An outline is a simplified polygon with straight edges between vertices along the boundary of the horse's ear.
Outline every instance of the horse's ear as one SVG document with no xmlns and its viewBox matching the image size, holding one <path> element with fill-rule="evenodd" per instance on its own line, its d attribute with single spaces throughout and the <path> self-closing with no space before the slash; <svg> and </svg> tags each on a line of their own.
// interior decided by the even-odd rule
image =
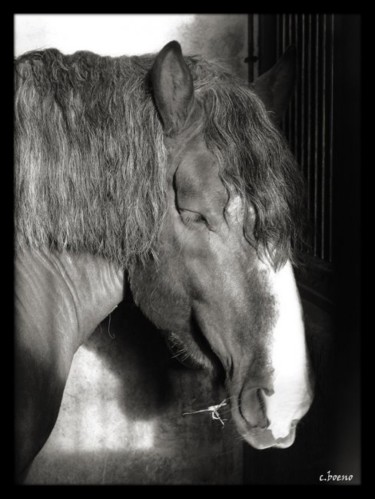
<svg viewBox="0 0 375 499">
<path fill-rule="evenodd" d="M 296 68 L 296 60 L 297 56 L 295 46 L 290 46 L 272 68 L 255 80 L 251 86 L 257 95 L 263 102 L 267 110 L 275 122 L 280 122 L 287 108 L 294 89 Z"/>
<path fill-rule="evenodd" d="M 176 135 L 188 124 L 188 120 L 194 107 L 194 92 L 192 76 L 184 60 L 182 53 L 180 44 L 175 41 L 171 41 L 160 51 L 155 60 L 151 73 L 151 78 L 155 102 L 163 123 L 166 135 Z"/>
</svg>

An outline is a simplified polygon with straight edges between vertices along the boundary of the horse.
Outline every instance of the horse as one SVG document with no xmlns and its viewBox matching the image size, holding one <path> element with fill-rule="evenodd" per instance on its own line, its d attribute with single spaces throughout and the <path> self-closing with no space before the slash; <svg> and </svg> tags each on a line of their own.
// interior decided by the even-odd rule
<svg viewBox="0 0 375 499">
<path fill-rule="evenodd" d="M 295 440 L 297 425 L 309 409 L 313 399 L 313 383 L 304 330 L 303 313 L 292 266 L 296 264 L 293 242 L 300 234 L 302 180 L 295 161 L 277 125 L 286 107 L 293 88 L 295 53 L 289 48 L 276 65 L 249 85 L 233 75 L 219 63 L 196 56 L 183 56 L 180 44 L 172 40 L 157 55 L 104 57 L 83 50 L 67 56 L 54 49 L 28 52 L 15 60 L 15 266 L 16 468 L 22 475 L 42 448 L 54 427 L 74 353 L 123 299 L 125 291 L 130 291 L 141 312 L 160 330 L 169 345 L 195 365 L 211 371 L 222 370 L 232 416 L 241 437 L 255 449 L 288 448 Z"/>
</svg>

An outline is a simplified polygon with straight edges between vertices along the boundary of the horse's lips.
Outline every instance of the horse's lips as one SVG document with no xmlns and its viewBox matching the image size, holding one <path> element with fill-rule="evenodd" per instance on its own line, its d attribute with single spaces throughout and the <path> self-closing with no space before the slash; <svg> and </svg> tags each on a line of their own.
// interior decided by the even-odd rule
<svg viewBox="0 0 375 499">
<path fill-rule="evenodd" d="M 270 429 L 254 428 L 248 429 L 248 424 L 242 414 L 239 401 L 238 402 L 238 406 L 234 411 L 234 420 L 236 421 L 239 416 L 241 423 L 238 429 L 244 440 L 257 450 L 261 450 L 269 448 L 278 448 L 282 449 L 290 447 L 295 442 L 296 429 L 296 425 L 292 425 L 290 433 L 285 437 L 275 439 Z M 187 350 L 184 350 L 183 354 L 179 353 L 179 348 L 185 348 L 178 336 L 171 332 L 167 331 L 163 331 L 166 344 L 175 359 L 184 366 L 191 369 L 197 369 L 206 368 L 193 356 L 188 354 Z M 233 396 L 228 397 L 233 400 Z"/>
<path fill-rule="evenodd" d="M 295 442 L 297 421 L 293 421 L 290 428 L 289 434 L 284 437 L 275 438 L 270 428 L 252 427 L 243 415 L 241 410 L 240 395 L 234 396 L 232 395 L 229 399 L 233 401 L 237 400 L 237 404 L 232 402 L 232 416 L 235 423 L 240 434 L 245 441 L 254 448 L 258 450 L 261 450 L 269 448 L 278 448 L 282 449 L 290 447 Z"/>
<path fill-rule="evenodd" d="M 247 433 L 243 436 L 250 445 L 256 449 L 261 450 L 269 448 L 278 448 L 282 449 L 290 447 L 295 441 L 296 429 L 294 426 L 286 437 L 282 438 L 275 439 L 273 436 L 271 431 L 267 429 L 263 430 L 252 430 Z"/>
</svg>

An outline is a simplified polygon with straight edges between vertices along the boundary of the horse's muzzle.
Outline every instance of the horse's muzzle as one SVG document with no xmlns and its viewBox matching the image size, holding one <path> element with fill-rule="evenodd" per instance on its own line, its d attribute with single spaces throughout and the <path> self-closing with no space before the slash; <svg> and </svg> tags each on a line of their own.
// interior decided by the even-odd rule
<svg viewBox="0 0 375 499">
<path fill-rule="evenodd" d="M 274 447 L 275 448 L 288 448 L 294 443 L 296 434 L 296 425 L 292 425 L 291 429 L 289 433 L 286 437 L 275 439 L 269 429 L 261 429 L 257 428 L 250 430 L 245 434 L 243 436 L 250 445 L 256 449 L 261 450 Z"/>
<path fill-rule="evenodd" d="M 272 391 L 260 388 L 251 388 L 245 385 L 237 397 L 237 406 L 232 408 L 234 418 L 237 424 L 239 430 L 244 439 L 252 446 L 257 449 L 264 449 L 272 447 L 281 448 L 286 448 L 291 446 L 294 442 L 296 434 L 296 428 L 299 421 L 310 405 L 310 399 L 307 395 L 303 403 L 305 407 L 298 417 L 294 419 L 280 421 L 280 425 L 275 432 L 274 424 L 272 425 L 267 414 L 267 396 L 271 395 Z"/>
</svg>

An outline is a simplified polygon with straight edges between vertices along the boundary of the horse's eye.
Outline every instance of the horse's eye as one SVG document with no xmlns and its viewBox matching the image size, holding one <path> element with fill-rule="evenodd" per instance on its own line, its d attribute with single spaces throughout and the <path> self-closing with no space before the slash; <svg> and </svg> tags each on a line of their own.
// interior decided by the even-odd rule
<svg viewBox="0 0 375 499">
<path fill-rule="evenodd" d="M 207 220 L 206 219 L 201 213 L 188 210 L 180 210 L 180 215 L 182 220 L 185 225 L 190 226 L 198 224 L 200 225 L 204 225 L 208 226 Z"/>
</svg>

